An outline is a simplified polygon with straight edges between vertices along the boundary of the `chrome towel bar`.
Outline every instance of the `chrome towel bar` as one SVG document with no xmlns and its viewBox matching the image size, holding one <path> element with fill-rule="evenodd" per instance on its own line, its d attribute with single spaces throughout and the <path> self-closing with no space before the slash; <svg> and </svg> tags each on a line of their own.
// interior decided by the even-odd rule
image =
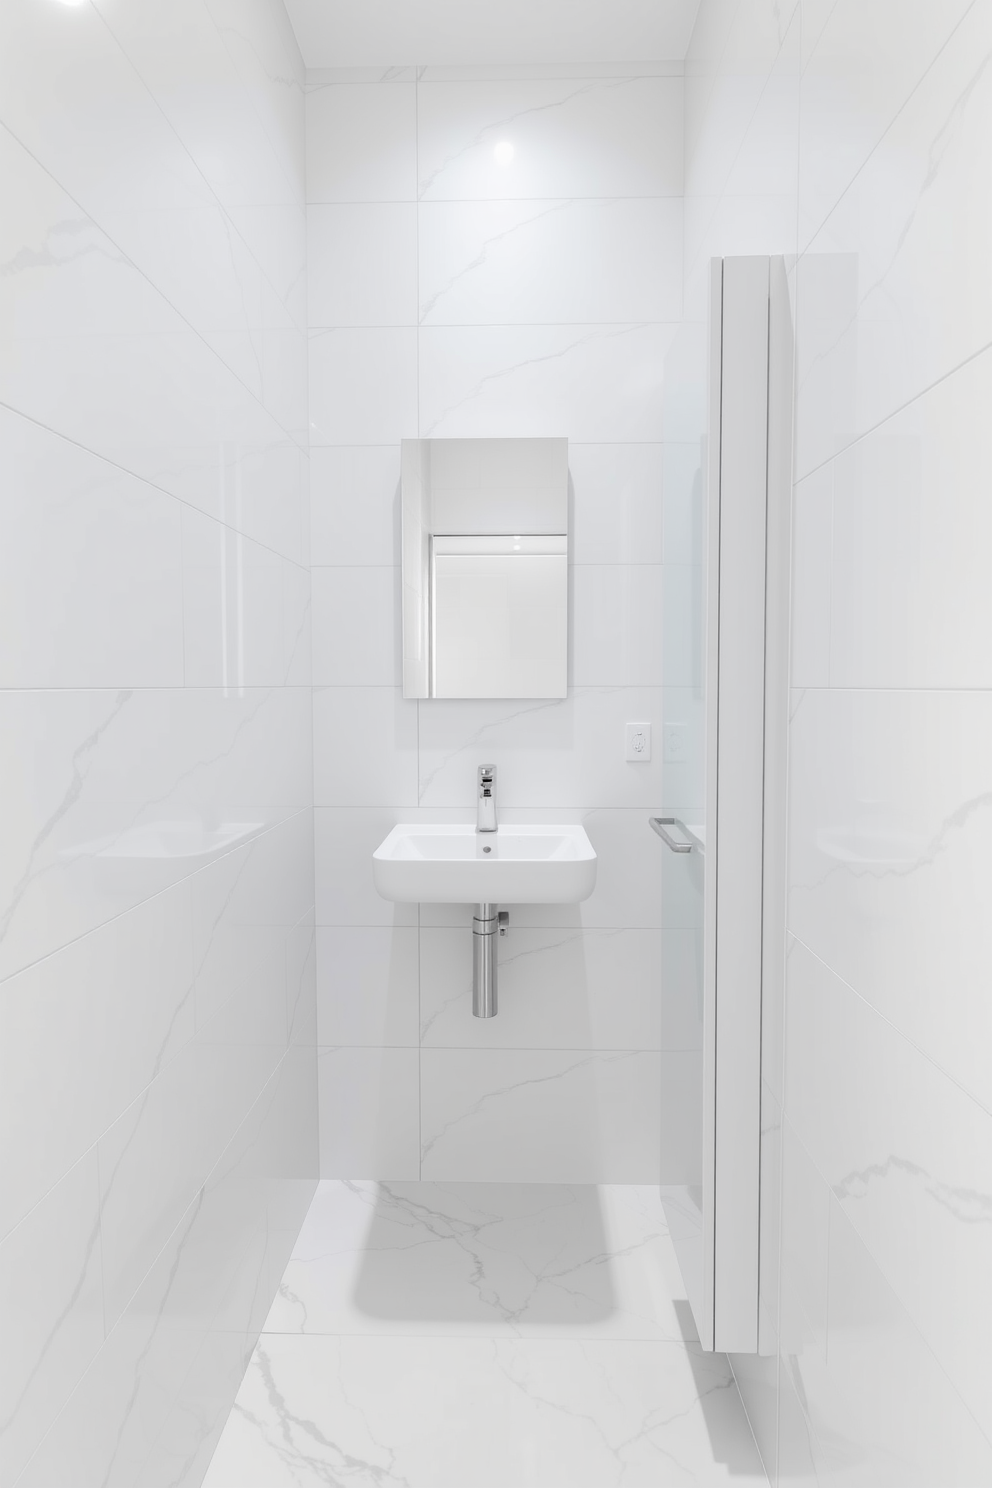
<svg viewBox="0 0 992 1488">
<path fill-rule="evenodd" d="M 691 852 L 695 843 L 688 835 L 683 824 L 674 818 L 653 817 L 648 819 L 651 827 L 662 839 L 671 850 L 677 853 L 687 853 Z M 677 837 L 668 829 L 675 828 L 681 836 Z"/>
</svg>

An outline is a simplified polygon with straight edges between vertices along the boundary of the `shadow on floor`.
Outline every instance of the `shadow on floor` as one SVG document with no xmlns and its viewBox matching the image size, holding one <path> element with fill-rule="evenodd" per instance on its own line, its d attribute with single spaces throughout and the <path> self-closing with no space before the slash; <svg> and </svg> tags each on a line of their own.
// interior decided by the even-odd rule
<svg viewBox="0 0 992 1488">
<path fill-rule="evenodd" d="M 368 1317 L 475 1324 L 584 1326 L 609 1317 L 616 1309 L 611 1260 L 597 1187 L 591 1186 L 475 1184 L 381 1183 L 378 1187 L 352 1300 Z"/>
<path fill-rule="evenodd" d="M 720 1353 L 704 1352 L 701 1347 L 690 1304 L 687 1300 L 675 1300 L 673 1304 L 693 1374 L 714 1459 L 725 1466 L 730 1474 L 754 1477 L 757 1468 L 760 1472 L 760 1459 L 746 1419 L 746 1414 L 727 1356 Z"/>
</svg>

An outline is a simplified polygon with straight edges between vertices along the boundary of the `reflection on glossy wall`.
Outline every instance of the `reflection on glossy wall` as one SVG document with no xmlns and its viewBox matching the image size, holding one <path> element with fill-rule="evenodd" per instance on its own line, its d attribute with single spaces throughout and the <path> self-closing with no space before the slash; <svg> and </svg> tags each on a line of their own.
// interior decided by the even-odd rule
<svg viewBox="0 0 992 1488">
<path fill-rule="evenodd" d="M 965 2 L 703 3 L 686 66 L 686 362 L 700 343 L 708 256 L 750 252 L 791 254 L 797 346 L 788 971 L 784 1015 L 767 1028 L 763 1208 L 775 1235 L 781 1199 L 781 1276 L 771 1247 L 761 1293 L 765 1358 L 734 1360 L 771 1480 L 784 1486 L 812 1481 L 878 1488 L 967 1488 L 992 1481 L 992 1383 L 987 1325 L 992 1314 L 992 1088 L 988 1078 L 992 764 L 991 649 L 992 510 L 988 498 L 992 315 L 988 269 L 992 207 L 992 7 Z"/>
<path fill-rule="evenodd" d="M 7 0 L 0 12 L 0 462 L 4 471 L 0 536 L 0 1246 L 0 1482 L 40 1488 L 198 1481 L 313 1189 L 316 1158 L 302 67 L 278 0 L 103 0 L 75 8 L 45 0 Z"/>
<path fill-rule="evenodd" d="M 659 992 L 661 850 L 646 821 L 661 805 L 662 674 L 669 617 L 662 567 L 681 542 L 685 459 L 666 431 L 661 395 L 682 301 L 682 82 L 677 64 L 603 68 L 391 71 L 386 78 L 311 74 L 307 120 L 314 598 L 315 766 L 322 1172 L 325 1176 L 578 1182 L 678 1182 L 683 1175 L 688 1031 Z M 398 603 L 400 439 L 415 437 L 567 437 L 570 466 L 570 687 L 564 700 L 403 700 Z M 582 821 L 600 856 L 597 890 L 583 905 L 514 907 L 501 954 L 499 1017 L 483 1024 L 471 1016 L 471 906 L 387 905 L 373 890 L 369 854 L 397 820 L 474 819 L 477 766 L 497 764 L 502 819 Z M 650 765 L 624 762 L 624 722 L 653 721 L 657 746 Z"/>
</svg>

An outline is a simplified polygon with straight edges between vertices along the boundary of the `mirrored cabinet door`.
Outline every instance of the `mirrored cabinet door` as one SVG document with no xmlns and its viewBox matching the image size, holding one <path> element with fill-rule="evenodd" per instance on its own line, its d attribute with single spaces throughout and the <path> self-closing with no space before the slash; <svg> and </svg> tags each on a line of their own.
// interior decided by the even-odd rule
<svg viewBox="0 0 992 1488">
<path fill-rule="evenodd" d="M 402 512 L 404 696 L 430 698 L 564 698 L 567 688 L 567 440 L 549 439 L 409 440 L 403 443 Z"/>
</svg>

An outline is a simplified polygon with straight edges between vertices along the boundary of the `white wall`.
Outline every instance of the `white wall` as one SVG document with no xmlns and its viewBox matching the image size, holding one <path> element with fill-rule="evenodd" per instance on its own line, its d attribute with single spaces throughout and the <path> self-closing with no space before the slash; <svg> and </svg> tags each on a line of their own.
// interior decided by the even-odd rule
<svg viewBox="0 0 992 1488">
<path fill-rule="evenodd" d="M 989 651 L 992 520 L 988 494 L 992 316 L 988 267 L 992 245 L 992 8 L 981 3 L 728 3 L 704 0 L 686 68 L 687 137 L 686 276 L 689 322 L 702 323 L 705 262 L 711 253 L 791 253 L 798 345 L 792 681 L 789 935 L 783 1063 L 766 1071 L 767 1178 L 781 1141 L 781 1282 L 766 1276 L 762 1311 L 778 1356 L 734 1361 L 772 1481 L 959 1488 L 992 1481 L 992 1383 L 989 1360 L 992 1090 L 988 1079 L 992 766 Z"/>
<path fill-rule="evenodd" d="M 495 1180 L 678 1182 L 683 1173 L 686 1036 L 660 992 L 660 845 L 645 820 L 660 803 L 665 520 L 679 517 L 684 460 L 667 439 L 661 410 L 666 354 L 681 314 L 682 83 L 674 68 L 538 71 L 501 69 L 320 76 L 308 96 L 308 159 L 319 1040 L 322 1173 L 326 1176 Z M 563 702 L 405 702 L 401 696 L 398 545 L 399 439 L 412 436 L 568 436 L 572 482 L 570 689 Z M 489 1023 L 471 1018 L 471 907 L 393 906 L 376 897 L 369 855 L 394 822 L 418 817 L 474 820 L 476 766 L 496 762 L 503 819 L 582 820 L 600 856 L 598 889 L 582 906 L 511 908 L 510 936 L 501 944 L 500 1015 Z M 656 748 L 650 765 L 624 762 L 624 721 L 653 721 Z M 492 148 L 506 138 L 516 147 L 510 167 L 497 165 Z"/>
<path fill-rule="evenodd" d="M 7 0 L 0 15 L 0 439 L 3 487 L 0 509 L 0 1197 L 0 1481 L 29 1488 L 199 1481 L 311 1192 L 316 1163 L 305 319 L 302 66 L 277 0 L 103 0 L 73 8 L 47 0 Z"/>
</svg>

